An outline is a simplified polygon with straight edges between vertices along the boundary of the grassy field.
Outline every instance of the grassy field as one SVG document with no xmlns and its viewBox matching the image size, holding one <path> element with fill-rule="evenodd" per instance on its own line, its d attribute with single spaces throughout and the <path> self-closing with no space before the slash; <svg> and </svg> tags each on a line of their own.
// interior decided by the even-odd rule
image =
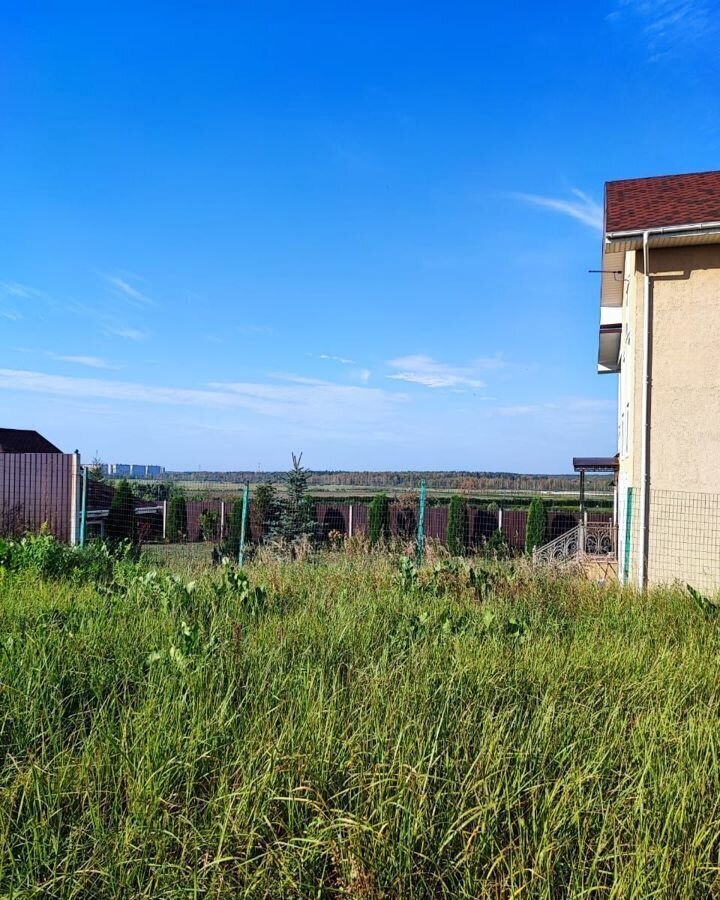
<svg viewBox="0 0 720 900">
<path fill-rule="evenodd" d="M 473 500 L 511 505 L 515 503 L 527 505 L 534 496 L 541 496 L 549 502 L 579 503 L 579 490 L 554 491 L 509 489 L 503 490 L 496 489 L 461 491 L 429 485 L 427 489 L 428 499 L 447 500 L 454 494 L 462 494 Z M 329 501 L 346 502 L 350 500 L 368 501 L 382 491 L 392 497 L 397 495 L 406 496 L 410 493 L 419 494 L 419 484 L 413 484 L 406 487 L 380 487 L 360 484 L 354 485 L 337 485 L 311 484 L 309 490 L 313 497 Z M 237 482 L 178 480 L 172 483 L 184 491 L 188 497 L 211 498 L 230 500 L 239 499 L 242 495 L 243 486 Z M 585 498 L 612 505 L 612 491 L 588 489 Z M 276 482 L 275 487 L 280 496 L 285 493 L 285 482 Z M 256 485 L 251 485 L 249 494 L 253 495 Z M 152 482 L 138 482 L 142 484 L 152 484 Z"/>
<path fill-rule="evenodd" d="M 81 567 L 69 578 L 44 578 L 30 569 L 0 571 L 0 897 L 243 897 L 691 898 L 720 896 L 720 631 L 680 589 L 645 596 L 575 580 L 506 569 L 482 577 L 449 563 L 421 571 L 388 557 L 336 555 L 309 563 L 255 562 L 242 576 L 229 570 L 173 575 L 124 560 L 88 582 Z"/>
</svg>

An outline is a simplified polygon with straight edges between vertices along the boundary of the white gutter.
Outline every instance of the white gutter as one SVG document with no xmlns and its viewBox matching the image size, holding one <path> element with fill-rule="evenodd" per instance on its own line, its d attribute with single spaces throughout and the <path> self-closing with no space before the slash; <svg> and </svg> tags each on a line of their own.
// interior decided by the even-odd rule
<svg viewBox="0 0 720 900">
<path fill-rule="evenodd" d="M 639 589 L 644 590 L 647 584 L 647 544 L 649 467 L 648 463 L 649 429 L 648 407 L 650 387 L 649 356 L 650 340 L 649 332 L 651 319 L 650 311 L 649 230 L 642 233 L 643 247 L 644 288 L 643 295 L 643 379 L 641 425 L 641 463 L 640 486 L 640 512 L 638 582 Z"/>
<path fill-rule="evenodd" d="M 644 239 L 646 235 L 664 235 L 676 233 L 701 232 L 705 231 L 712 232 L 720 229 L 720 220 L 707 223 L 699 223 L 671 226 L 656 227 L 646 230 L 633 230 L 610 232 L 606 232 L 606 242 L 610 243 L 614 240 L 624 240 L 631 238 Z"/>
</svg>

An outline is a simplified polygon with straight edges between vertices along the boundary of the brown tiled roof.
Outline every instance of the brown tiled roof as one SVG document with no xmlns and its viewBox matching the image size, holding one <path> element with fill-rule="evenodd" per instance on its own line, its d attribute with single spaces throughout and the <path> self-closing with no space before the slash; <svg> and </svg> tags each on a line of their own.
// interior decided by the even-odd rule
<svg viewBox="0 0 720 900">
<path fill-rule="evenodd" d="M 607 182 L 605 189 L 605 232 L 642 230 L 666 226 L 707 223 L 720 221 L 720 171 L 633 179 Z"/>
<path fill-rule="evenodd" d="M 62 453 L 59 449 L 36 431 L 32 430 L 0 428 L 0 453 Z"/>
</svg>

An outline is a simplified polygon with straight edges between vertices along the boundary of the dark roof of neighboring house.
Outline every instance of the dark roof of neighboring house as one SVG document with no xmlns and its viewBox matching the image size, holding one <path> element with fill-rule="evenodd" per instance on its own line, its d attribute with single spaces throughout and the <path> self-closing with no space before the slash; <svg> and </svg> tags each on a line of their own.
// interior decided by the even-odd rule
<svg viewBox="0 0 720 900">
<path fill-rule="evenodd" d="M 605 188 L 605 232 L 639 231 L 658 227 L 720 222 L 720 171 L 631 179 L 607 182 Z"/>
<path fill-rule="evenodd" d="M 60 453 L 63 452 L 35 430 L 0 428 L 0 453 Z"/>
<path fill-rule="evenodd" d="M 573 466 L 576 471 L 592 471 L 596 472 L 613 471 L 617 470 L 619 466 L 618 457 L 617 455 L 613 457 L 573 457 Z"/>
<path fill-rule="evenodd" d="M 109 508 L 111 504 L 114 493 L 114 488 L 109 484 L 105 482 L 99 482 L 89 478 L 87 485 L 87 509 L 96 509 Z"/>
<path fill-rule="evenodd" d="M 99 482 L 89 478 L 87 484 L 87 510 L 106 510 L 110 508 L 115 491 L 115 486 L 106 482 Z M 133 496 L 133 507 L 136 509 L 147 509 L 154 508 L 160 511 L 163 504 L 159 501 L 151 501 Z"/>
</svg>

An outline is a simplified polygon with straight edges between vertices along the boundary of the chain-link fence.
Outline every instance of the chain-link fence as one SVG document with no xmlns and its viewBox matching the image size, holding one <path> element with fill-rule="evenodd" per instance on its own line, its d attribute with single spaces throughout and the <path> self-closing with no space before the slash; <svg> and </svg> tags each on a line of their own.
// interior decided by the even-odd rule
<svg viewBox="0 0 720 900">
<path fill-rule="evenodd" d="M 235 496 L 193 498 L 173 485 L 163 498 L 149 498 L 142 485 L 127 481 L 97 479 L 79 465 L 78 455 L 27 454 L 5 459 L 0 472 L 0 533 L 15 536 L 44 527 L 65 542 L 84 543 L 97 539 L 134 541 L 162 560 L 218 561 L 224 558 L 242 561 L 263 547 L 287 553 L 374 549 L 388 546 L 421 559 L 431 554 L 509 556 L 532 552 L 537 563 L 603 563 L 603 574 L 614 573 L 624 584 L 660 584 L 681 580 L 709 593 L 720 589 L 720 495 L 649 490 L 644 507 L 640 490 L 620 486 L 616 495 L 595 495 L 581 512 L 578 497 L 567 491 L 530 496 L 490 497 L 468 491 L 452 493 L 431 483 L 355 497 L 347 487 L 337 496 L 314 496 L 311 489 L 294 498 L 284 484 L 257 483 L 250 486 L 236 485 Z"/>
<path fill-rule="evenodd" d="M 658 490 L 649 490 L 644 504 L 641 490 L 626 487 L 618 496 L 618 560 L 619 576 L 624 582 L 638 584 L 659 584 L 680 581 L 691 584 L 697 589 L 714 593 L 720 589 L 720 495 L 716 494 Z"/>
<path fill-rule="evenodd" d="M 391 546 L 416 555 L 420 561 L 430 549 L 452 555 L 514 556 L 552 540 L 585 522 L 612 522 L 613 515 L 609 497 L 595 498 L 583 512 L 579 509 L 577 496 L 562 494 L 546 496 L 532 503 L 530 497 L 489 498 L 469 491 L 455 493 L 421 482 L 415 488 L 380 492 L 357 498 L 350 494 L 315 497 L 310 489 L 298 497 L 283 484 L 263 483 L 236 487 L 236 497 L 192 499 L 176 488 L 166 498 L 150 500 L 137 496 L 138 487 L 127 481 L 98 481 L 86 476 L 80 506 L 80 539 L 127 539 L 141 543 L 170 558 L 242 559 L 262 546 L 291 550 L 303 547 L 306 553 L 350 547 L 357 549 Z M 528 528 L 533 528 L 530 545 Z"/>
</svg>

